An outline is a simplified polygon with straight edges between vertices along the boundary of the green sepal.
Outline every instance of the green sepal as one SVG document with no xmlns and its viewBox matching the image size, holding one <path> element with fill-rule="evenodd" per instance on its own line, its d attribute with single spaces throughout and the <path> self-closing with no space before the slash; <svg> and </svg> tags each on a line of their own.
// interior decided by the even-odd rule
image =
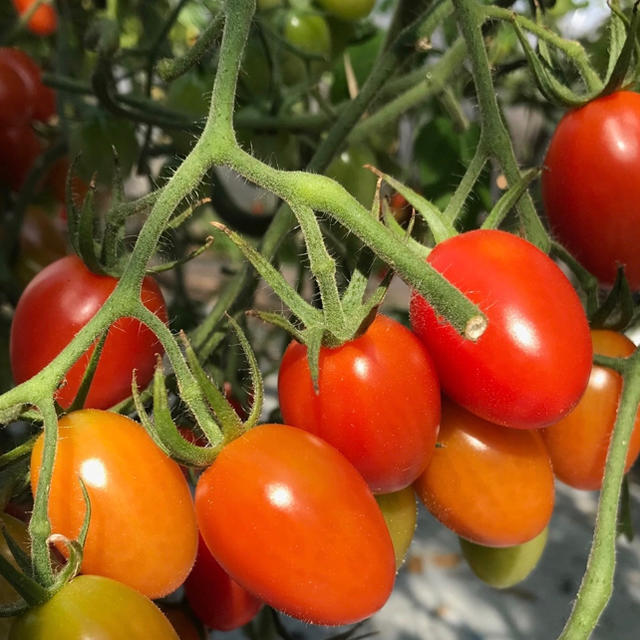
<svg viewBox="0 0 640 640">
<path fill-rule="evenodd" d="M 85 507 L 85 511 L 81 528 L 78 537 L 78 542 L 82 551 L 84 551 L 90 522 L 92 509 L 90 499 L 86 485 L 83 479 L 79 477 L 79 481 Z"/>
<path fill-rule="evenodd" d="M 38 605 L 47 601 L 49 597 L 49 592 L 36 581 L 18 569 L 2 555 L 0 555 L 0 574 L 29 605 Z"/>
<path fill-rule="evenodd" d="M 403 228 L 393 215 L 387 202 L 383 201 L 382 209 L 383 213 L 383 219 L 385 224 L 394 235 L 405 242 L 417 255 L 426 259 L 429 254 L 431 249 L 411 237 L 411 230 Z M 413 227 L 413 220 L 415 220 L 415 216 L 412 216 L 412 220 L 411 224 Z"/>
<path fill-rule="evenodd" d="M 0 507 L 4 508 L 14 495 L 18 494 L 29 485 L 29 456 L 24 456 L 18 459 L 13 460 L 5 464 L 0 470 Z"/>
<path fill-rule="evenodd" d="M 31 606 L 25 603 L 20 602 L 10 605 L 0 605 L 0 618 L 8 618 L 21 616 L 29 610 Z"/>
<path fill-rule="evenodd" d="M 19 569 L 25 574 L 31 578 L 33 575 L 33 568 L 31 558 L 8 532 L 7 528 L 3 524 L 2 529 L 2 533 L 9 549 Z"/>
<path fill-rule="evenodd" d="M 511 209 L 516 206 L 520 199 L 526 192 L 530 184 L 540 175 L 541 171 L 538 167 L 525 171 L 517 182 L 509 187 L 505 193 L 501 196 L 481 226 L 482 229 L 497 229 Z"/>
<path fill-rule="evenodd" d="M 606 84 L 608 84 L 613 73 L 626 42 L 628 38 L 628 31 L 629 21 L 626 15 L 620 9 L 614 1 L 608 3 L 611 10 L 611 15 L 609 21 L 609 43 L 608 50 L 609 54 L 608 61 L 608 66 L 606 74 Z"/>
<path fill-rule="evenodd" d="M 85 402 L 98 365 L 99 359 L 108 333 L 108 329 L 103 334 L 95 346 L 79 387 L 71 406 L 68 408 L 68 413 L 82 408 Z"/>
<path fill-rule="evenodd" d="M 150 275 L 171 270 L 175 268 L 176 266 L 185 264 L 196 258 L 209 248 L 210 248 L 214 241 L 213 236 L 208 236 L 205 240 L 204 244 L 199 247 L 185 256 L 179 259 L 152 267 L 151 267 L 146 270 L 146 274 Z"/>
<path fill-rule="evenodd" d="M 620 266 L 617 271 L 616 279 L 612 288 L 603 302 L 590 316 L 590 325 L 594 328 L 603 328 L 620 331 L 626 328 L 633 317 L 634 309 L 633 295 L 624 271 L 624 268 Z M 617 311 L 616 316 L 612 318 L 612 314 Z"/>
<path fill-rule="evenodd" d="M 606 85 L 600 95 L 606 95 L 614 92 L 618 90 L 623 86 L 626 77 L 631 67 L 634 51 L 637 51 L 638 41 L 637 37 L 639 16 L 638 16 L 637 1 L 633 7 L 631 20 L 626 31 L 626 37 L 613 66 L 611 62 L 615 54 L 613 47 L 610 50 L 609 68 L 610 72 Z M 619 9 L 610 4 L 613 14 L 620 18 Z"/>
<path fill-rule="evenodd" d="M 192 216 L 195 210 L 211 202 L 211 198 L 207 197 L 204 197 L 191 204 L 179 213 L 171 218 L 167 224 L 166 229 L 176 229 Z"/>
<path fill-rule="evenodd" d="M 304 343 L 304 332 L 298 328 L 285 317 L 278 313 L 252 309 L 247 311 L 247 315 L 254 316 L 265 322 L 285 330 L 294 339 L 301 343 Z"/>
<path fill-rule="evenodd" d="M 94 199 L 96 187 L 95 179 L 92 179 L 80 210 L 77 226 L 77 244 L 76 251 L 90 271 L 97 274 L 104 274 L 105 271 L 99 261 L 95 240 L 95 228 L 96 224 L 94 204 Z"/>
<path fill-rule="evenodd" d="M 315 393 L 319 394 L 319 365 L 320 351 L 323 343 L 324 331 L 321 325 L 317 327 L 308 327 L 305 331 L 304 343 L 307 348 L 307 357 L 311 379 Z"/>
<path fill-rule="evenodd" d="M 69 539 L 61 534 L 53 534 L 48 539 L 48 543 L 63 542 L 68 550 L 69 555 L 65 564 L 58 574 L 55 576 L 55 580 L 53 584 L 48 590 L 50 595 L 54 594 L 62 588 L 67 583 L 76 576 L 80 569 L 82 563 L 83 553 L 83 548 L 78 541 Z"/>
</svg>

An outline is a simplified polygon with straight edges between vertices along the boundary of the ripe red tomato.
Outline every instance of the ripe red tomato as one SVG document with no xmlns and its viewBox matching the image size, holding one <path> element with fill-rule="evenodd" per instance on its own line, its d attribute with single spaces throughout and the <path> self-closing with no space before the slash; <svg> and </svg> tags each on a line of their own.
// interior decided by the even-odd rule
<svg viewBox="0 0 640 640">
<path fill-rule="evenodd" d="M 440 413 L 439 385 L 431 359 L 421 342 L 407 328 L 387 317 L 378 315 L 365 334 L 336 348 L 322 348 L 320 354 L 318 393 L 314 390 L 309 370 L 306 347 L 294 341 L 288 347 L 281 362 L 278 381 L 279 400 L 284 422 L 306 430 L 324 439 L 344 454 L 362 475 L 375 493 L 389 493 L 410 485 L 424 469 L 434 450 Z"/>
<path fill-rule="evenodd" d="M 488 422 L 447 401 L 443 403 L 442 419 L 438 441 L 442 446 L 437 449 L 427 468 L 414 485 L 417 495 L 435 517 L 460 536 L 482 545 L 500 547 L 522 544 L 538 535 L 548 524 L 554 504 L 554 479 L 550 460 L 539 431 L 508 429 Z"/>
<path fill-rule="evenodd" d="M 44 604 L 30 610 L 20 617 L 12 629 L 9 640 L 75 640 L 89 638 L 111 640 L 180 640 L 165 615 L 147 598 L 124 584 L 99 576 L 83 575 L 73 579 Z"/>
<path fill-rule="evenodd" d="M 618 408 L 622 385 L 622 378 L 617 372 L 604 367 L 593 365 L 587 388 L 578 405 L 560 421 L 541 431 L 544 440 L 550 455 L 556 477 L 574 488 L 596 490 L 601 488 L 608 448 Z M 594 353 L 614 357 L 627 357 L 633 353 L 635 345 L 621 333 L 605 330 L 593 330 L 592 335 Z M 636 419 L 627 454 L 625 472 L 629 469 L 640 453 L 640 411 Z"/>
<path fill-rule="evenodd" d="M 243 588 L 228 575 L 211 554 L 200 535 L 197 555 L 195 564 L 184 585 L 186 598 L 191 608 L 201 622 L 213 629 L 224 631 L 233 630 L 246 624 L 252 620 L 264 603 Z"/>
<path fill-rule="evenodd" d="M 27 28 L 33 33 L 40 36 L 48 36 L 55 32 L 57 28 L 57 14 L 53 6 L 49 3 L 45 4 L 41 4 L 35 11 L 27 23 Z M 14 7 L 20 15 L 24 14 L 36 0 L 13 0 Z"/>
<path fill-rule="evenodd" d="M 159 449 L 141 425 L 119 414 L 90 409 L 71 412 L 60 420 L 56 454 L 49 499 L 49 515 L 53 532 L 76 539 L 86 510 L 78 477 L 85 482 L 91 504 L 91 518 L 81 568 L 81 572 L 109 577 L 124 583 L 151 598 L 163 597 L 183 584 L 193 565 L 197 548 L 197 532 L 194 508 L 188 485 L 179 466 Z M 34 494 L 37 486 L 42 458 L 43 439 L 40 435 L 31 454 L 31 483 Z"/>
<path fill-rule="evenodd" d="M 0 127 L 0 182 L 9 186 L 12 190 L 17 191 L 21 188 L 33 163 L 41 152 L 41 143 L 29 124 L 21 126 L 8 128 Z"/>
<path fill-rule="evenodd" d="M 537 428 L 553 423 L 573 408 L 585 389 L 591 368 L 592 351 L 588 323 L 579 299 L 567 278 L 550 258 L 530 243 L 512 234 L 495 230 L 477 230 L 453 237 L 437 245 L 428 257 L 428 262 L 474 302 L 488 318 L 488 328 L 476 342 L 465 340 L 435 312 L 422 296 L 414 293 L 411 300 L 411 320 L 414 330 L 426 345 L 434 360 L 443 390 L 456 402 L 477 415 L 495 423 L 517 428 Z"/>
<path fill-rule="evenodd" d="M 392 590 L 395 573 L 394 551 L 385 521 L 364 480 L 342 454 L 325 442 L 306 432 L 287 425 L 265 424 L 252 429 L 226 446 L 214 462 L 200 477 L 196 490 L 195 502 L 200 531 L 210 551 L 234 580 L 268 604 L 292 616 L 317 624 L 338 625 L 357 621 L 369 616 L 384 604 Z"/>
<path fill-rule="evenodd" d="M 6 63 L 0 60 L 0 127 L 14 127 L 23 125 L 29 121 L 32 113 L 32 108 L 28 90 L 19 73 Z"/>
<path fill-rule="evenodd" d="M 553 136 L 544 163 L 546 170 L 542 175 L 542 196 L 551 227 L 558 237 L 593 274 L 606 284 L 615 281 L 617 264 L 626 264 L 626 274 L 632 289 L 640 290 L 640 253 L 637 248 L 637 230 L 640 223 L 640 211 L 637 204 L 640 199 L 640 182 L 637 175 L 637 169 L 640 162 L 640 95 L 629 91 L 619 91 L 599 98 L 580 108 L 568 112 L 559 123 Z"/>
<path fill-rule="evenodd" d="M 73 337 L 97 312 L 116 286 L 117 278 L 97 275 L 88 270 L 76 255 L 65 257 L 49 265 L 34 278 L 24 291 L 16 307 L 11 329 L 10 352 L 12 371 L 17 384 L 27 380 L 49 363 L 69 342 Z M 143 387 L 151 380 L 155 364 L 155 356 L 162 353 L 163 349 L 154 334 L 136 320 L 123 317 L 110 328 L 84 407 L 107 408 L 130 396 L 132 372 L 136 370 L 138 383 Z M 66 384 L 58 390 L 56 398 L 63 407 L 68 407 L 76 394 L 92 353 L 92 347 L 73 366 L 66 375 Z M 160 290 L 153 278 L 147 277 L 144 281 L 141 295 L 145 306 L 166 322 L 168 313 Z M 32 347 L 38 343 L 38 350 Z"/>
</svg>

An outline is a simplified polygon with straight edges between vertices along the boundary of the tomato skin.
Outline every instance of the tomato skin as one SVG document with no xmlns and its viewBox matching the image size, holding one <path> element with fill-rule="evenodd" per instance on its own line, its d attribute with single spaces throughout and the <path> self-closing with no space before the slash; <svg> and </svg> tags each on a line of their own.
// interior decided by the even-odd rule
<svg viewBox="0 0 640 640">
<path fill-rule="evenodd" d="M 14 127 L 24 125 L 30 120 L 32 109 L 28 90 L 19 73 L 10 66 L 4 62 L 0 60 L 0 127 Z"/>
<path fill-rule="evenodd" d="M 556 477 L 576 489 L 597 490 L 601 488 L 607 452 L 617 413 L 622 387 L 622 378 L 617 372 L 604 367 L 593 365 L 587 388 L 578 405 L 560 421 L 541 431 L 544 440 L 550 455 Z M 612 357 L 627 357 L 635 351 L 635 345 L 621 333 L 607 330 L 592 330 L 594 353 Z M 625 466 L 626 473 L 640 454 L 640 412 L 638 412 L 631 436 Z"/>
<path fill-rule="evenodd" d="M 399 569 L 403 563 L 415 532 L 417 521 L 417 508 L 416 497 L 412 487 L 406 488 L 392 493 L 375 495 L 376 500 L 381 510 L 390 533 L 394 549 L 396 561 L 396 568 Z"/>
<path fill-rule="evenodd" d="M 191 608 L 196 615 L 206 626 L 216 630 L 227 631 L 243 626 L 252 620 L 263 605 L 261 601 L 243 588 L 228 575 L 215 559 L 200 535 L 197 555 L 195 564 L 184 585 L 186 598 Z"/>
<path fill-rule="evenodd" d="M 27 380 L 49 363 L 70 341 L 73 337 L 97 312 L 116 286 L 117 278 L 94 274 L 88 270 L 76 255 L 62 258 L 43 269 L 29 284 L 19 299 L 12 325 L 10 341 L 10 354 L 13 374 L 17 383 Z M 135 368 L 139 386 L 143 387 L 152 379 L 157 354 L 163 354 L 163 349 L 153 333 L 133 318 L 121 318 L 110 328 L 84 407 L 105 409 L 130 396 L 132 374 Z M 73 366 L 66 375 L 66 384 L 57 391 L 56 398 L 62 407 L 68 407 L 76 394 L 90 359 L 92 347 Z M 141 295 L 145 306 L 166 323 L 168 313 L 158 284 L 148 276 L 144 281 Z M 38 350 L 33 349 L 33 344 L 39 344 Z"/>
<path fill-rule="evenodd" d="M 427 468 L 414 485 L 417 495 L 435 517 L 460 536 L 481 545 L 499 547 L 512 546 L 531 540 L 546 527 L 550 519 L 554 502 L 554 479 L 550 460 L 541 436 L 537 431 L 508 429 L 483 420 L 447 400 L 444 404 L 438 441 L 440 445 Z"/>
<path fill-rule="evenodd" d="M 344 454 L 362 475 L 374 493 L 388 493 L 399 490 L 411 484 L 423 470 L 434 451 L 440 414 L 439 383 L 429 354 L 417 338 L 401 324 L 380 314 L 363 335 L 336 348 L 320 348 L 318 394 L 314 390 L 308 365 L 306 347 L 295 341 L 288 346 L 281 363 L 278 380 L 278 394 L 284 422 L 310 432 L 325 440 Z"/>
<path fill-rule="evenodd" d="M 77 640 L 81 638 L 107 640 L 180 640 L 169 622 L 159 609 L 145 596 L 117 581 L 94 575 L 80 575 L 69 582 L 46 603 L 30 610 L 21 616 L 12 629 L 9 640 L 54 640 Z"/>
<path fill-rule="evenodd" d="M 51 4 L 41 4 L 35 11 L 27 23 L 27 28 L 33 33 L 40 36 L 47 36 L 53 34 L 57 29 L 57 14 L 54 8 Z M 24 14 L 36 0 L 13 0 L 14 7 L 20 15 Z"/>
<path fill-rule="evenodd" d="M 387 527 L 376 502 L 362 478 L 342 454 L 323 441 L 304 431 L 287 425 L 264 424 L 254 428 L 226 446 L 214 462 L 200 477 L 196 490 L 195 503 L 200 531 L 210 551 L 234 580 L 268 604 L 290 615 L 312 623 L 331 625 L 346 624 L 366 618 L 381 607 L 390 595 L 395 575 L 394 551 Z"/>
<path fill-rule="evenodd" d="M 85 573 L 105 576 L 124 583 L 151 598 L 158 598 L 168 594 L 183 583 L 192 567 L 197 549 L 197 533 L 194 508 L 188 485 L 179 466 L 158 448 L 142 426 L 123 416 L 110 412 L 88 409 L 73 412 L 60 419 L 58 440 L 49 503 L 49 514 L 53 531 L 75 539 L 80 531 L 85 511 L 79 478 L 83 479 L 90 497 L 92 513 L 81 569 Z M 40 435 L 33 449 L 31 459 L 31 485 L 35 495 L 42 457 L 43 439 Z"/>
<path fill-rule="evenodd" d="M 633 290 L 640 290 L 640 255 L 637 250 L 637 230 L 640 223 L 640 213 L 637 204 L 640 199 L 640 184 L 637 179 L 637 168 L 640 161 L 640 95 L 629 91 L 620 91 L 596 99 L 581 108 L 569 111 L 562 119 L 555 130 L 544 162 L 545 170 L 542 175 L 542 194 L 544 205 L 551 227 L 557 236 L 585 266 L 604 283 L 613 283 L 618 263 L 626 265 L 626 275 Z"/>
<path fill-rule="evenodd" d="M 375 0 L 318 0 L 319 5 L 332 15 L 343 20 L 352 21 L 361 19 L 369 15 L 375 3 Z"/>
<path fill-rule="evenodd" d="M 455 236 L 437 245 L 428 257 L 428 262 L 473 301 L 487 317 L 489 327 L 476 342 L 466 340 L 436 314 L 423 297 L 413 292 L 410 309 L 412 327 L 426 345 L 434 360 L 443 391 L 456 402 L 482 418 L 505 426 L 523 429 L 543 427 L 557 421 L 575 406 L 586 387 L 591 367 L 592 351 L 588 322 L 578 297 L 568 280 L 551 259 L 529 242 L 506 232 L 493 230 L 478 230 Z"/>
<path fill-rule="evenodd" d="M 41 143 L 29 124 L 21 126 L 6 128 L 0 126 L 0 182 L 8 185 L 14 191 L 18 191 L 22 186 L 34 162 L 41 151 Z"/>
</svg>

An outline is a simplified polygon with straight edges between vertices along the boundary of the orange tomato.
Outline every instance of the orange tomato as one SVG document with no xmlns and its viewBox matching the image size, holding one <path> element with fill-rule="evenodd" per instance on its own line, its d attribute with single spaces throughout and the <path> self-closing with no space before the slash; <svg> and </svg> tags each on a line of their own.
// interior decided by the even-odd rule
<svg viewBox="0 0 640 640">
<path fill-rule="evenodd" d="M 56 11 L 52 5 L 43 2 L 35 11 L 28 22 L 27 27 L 31 32 L 37 35 L 44 36 L 50 35 L 56 31 L 58 18 Z M 28 11 L 35 0 L 12 0 L 17 12 L 21 15 Z"/>
</svg>

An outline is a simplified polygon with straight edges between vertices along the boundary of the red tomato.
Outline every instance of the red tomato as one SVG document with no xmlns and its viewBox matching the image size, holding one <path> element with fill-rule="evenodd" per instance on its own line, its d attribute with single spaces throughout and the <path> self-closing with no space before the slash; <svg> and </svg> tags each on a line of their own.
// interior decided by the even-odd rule
<svg viewBox="0 0 640 640">
<path fill-rule="evenodd" d="M 320 354 L 318 394 L 314 391 L 309 370 L 306 347 L 296 342 L 289 345 L 281 362 L 278 381 L 279 400 L 284 421 L 319 436 L 341 451 L 364 477 L 373 492 L 389 493 L 410 485 L 424 469 L 434 450 L 440 413 L 439 385 L 431 358 L 419 340 L 401 324 L 385 316 L 378 315 L 365 334 L 336 348 L 322 348 Z"/>
<path fill-rule="evenodd" d="M 362 477 L 336 449 L 307 432 L 285 425 L 265 424 L 252 429 L 226 446 L 214 462 L 199 478 L 195 498 L 199 529 L 210 551 L 234 580 L 271 606 L 308 622 L 331 625 L 351 623 L 368 617 L 385 603 L 393 587 L 395 568 L 393 545 L 382 514 Z"/>
<path fill-rule="evenodd" d="M 80 571 L 119 580 L 151 598 L 163 597 L 183 584 L 192 567 L 197 549 L 197 532 L 194 508 L 188 485 L 178 465 L 159 449 L 141 425 L 119 414 L 89 409 L 72 412 L 60 419 L 58 440 L 49 501 L 49 515 L 53 532 L 75 539 L 80 531 L 85 509 L 79 477 L 85 482 L 91 504 L 91 519 Z M 43 439 L 40 435 L 31 454 L 31 484 L 35 495 L 42 457 Z"/>
<path fill-rule="evenodd" d="M 50 168 L 46 181 L 54 196 L 60 203 L 66 203 L 66 186 L 67 176 L 70 169 L 69 157 L 65 156 L 56 161 Z M 81 204 L 88 190 L 88 185 L 75 172 L 72 178 L 72 192 L 74 201 L 77 205 Z"/>
<path fill-rule="evenodd" d="M 185 607 L 163 604 L 161 610 L 173 627 L 180 640 L 203 640 L 204 636 L 198 626 L 192 613 L 185 610 Z"/>
<path fill-rule="evenodd" d="M 21 188 L 33 163 L 41 152 L 41 146 L 37 136 L 29 125 L 9 128 L 0 127 L 0 182 L 8 185 L 12 190 L 17 191 Z"/>
<path fill-rule="evenodd" d="M 544 163 L 546 170 L 542 175 L 542 196 L 551 227 L 558 237 L 593 274 L 606 284 L 614 281 L 618 264 L 626 264 L 626 274 L 632 289 L 640 290 L 640 253 L 637 246 L 638 228 L 640 224 L 640 183 L 637 172 L 640 161 L 640 95 L 625 90 L 599 98 L 578 109 L 569 111 L 560 122 L 552 138 Z"/>
<path fill-rule="evenodd" d="M 73 337 L 97 312 L 116 286 L 117 278 L 97 275 L 88 270 L 76 255 L 65 257 L 49 265 L 34 278 L 24 291 L 16 308 L 11 328 L 10 353 L 13 374 L 17 383 L 27 380 L 49 363 L 69 342 Z M 132 374 L 135 369 L 139 386 L 145 386 L 152 378 L 157 354 L 161 354 L 163 350 L 155 335 L 136 320 L 123 317 L 110 328 L 84 407 L 107 408 L 130 396 Z M 75 363 L 66 375 L 66 384 L 58 390 L 56 398 L 63 407 L 68 407 L 76 394 L 90 359 L 92 347 Z M 141 295 L 145 306 L 166 322 L 167 316 L 165 304 L 157 283 L 148 276 L 144 281 Z"/>
<path fill-rule="evenodd" d="M 3 61 L 0 61 L 0 127 L 14 127 L 23 125 L 29 121 L 32 113 L 32 107 L 28 90 L 19 73 Z"/>
<path fill-rule="evenodd" d="M 48 36 L 55 32 L 57 28 L 57 13 L 51 4 L 41 4 L 35 11 L 29 20 L 27 26 L 32 33 L 42 36 Z M 20 15 L 24 14 L 36 0 L 13 0 L 14 7 Z"/>
<path fill-rule="evenodd" d="M 541 432 L 551 457 L 555 475 L 566 484 L 579 489 L 601 489 L 606 457 L 619 403 L 623 379 L 618 373 L 610 369 L 593 365 L 587 388 L 578 405 L 560 421 Z M 635 349 L 635 345 L 621 333 L 605 330 L 593 330 L 592 335 L 594 353 L 613 357 L 628 357 Z M 640 413 L 638 413 L 627 453 L 625 472 L 629 469 L 640 453 Z"/>
<path fill-rule="evenodd" d="M 508 429 L 483 420 L 451 402 L 444 402 L 438 443 L 443 445 L 437 449 L 428 467 L 413 486 L 419 497 L 433 515 L 460 536 L 481 545 L 499 547 L 518 545 L 534 538 L 546 527 L 550 519 L 554 502 L 554 479 L 550 460 L 541 436 L 537 431 Z"/>
<path fill-rule="evenodd" d="M 479 230 L 455 236 L 437 245 L 428 257 L 428 262 L 474 302 L 488 318 L 488 328 L 476 342 L 465 340 L 435 312 L 422 296 L 414 293 L 411 300 L 411 320 L 414 330 L 425 343 L 434 360 L 443 390 L 456 402 L 477 415 L 493 422 L 516 428 L 537 428 L 555 422 L 573 408 L 585 389 L 591 368 L 592 351 L 588 323 L 579 299 L 566 277 L 551 259 L 529 242 L 503 231 Z"/>
<path fill-rule="evenodd" d="M 210 628 L 225 631 L 235 629 L 244 625 L 251 621 L 261 608 L 263 603 L 233 580 L 222 568 L 211 554 L 200 535 L 197 555 L 195 564 L 184 585 L 186 598 L 191 608 L 201 622 Z"/>
</svg>

